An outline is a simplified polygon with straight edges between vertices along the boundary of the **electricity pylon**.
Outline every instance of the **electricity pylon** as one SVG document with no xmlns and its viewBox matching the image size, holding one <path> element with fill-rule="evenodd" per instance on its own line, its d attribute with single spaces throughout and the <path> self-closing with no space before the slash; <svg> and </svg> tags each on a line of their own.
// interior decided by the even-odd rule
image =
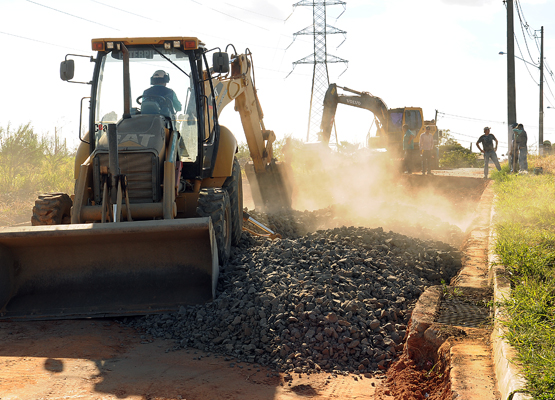
<svg viewBox="0 0 555 400">
<path fill-rule="evenodd" d="M 326 91 L 329 85 L 328 63 L 343 63 L 348 64 L 348 61 L 327 53 L 327 35 L 332 34 L 341 34 L 345 35 L 346 31 L 341 30 L 327 24 L 326 17 L 326 7 L 333 5 L 343 5 L 345 10 L 346 2 L 338 0 L 303 0 L 294 4 L 293 7 L 304 6 L 313 6 L 313 24 L 294 34 L 295 38 L 300 35 L 313 35 L 314 51 L 312 54 L 301 59 L 293 63 L 293 70 L 297 64 L 313 64 L 313 73 L 307 136 L 307 142 L 319 140 L 318 134 L 323 111 L 323 102 Z"/>
</svg>

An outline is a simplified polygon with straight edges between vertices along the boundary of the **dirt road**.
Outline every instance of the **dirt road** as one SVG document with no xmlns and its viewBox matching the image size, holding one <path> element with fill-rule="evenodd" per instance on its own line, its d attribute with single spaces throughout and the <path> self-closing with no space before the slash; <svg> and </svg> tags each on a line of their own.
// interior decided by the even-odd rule
<svg viewBox="0 0 555 400">
<path fill-rule="evenodd" d="M 277 399 L 371 399 L 384 376 L 336 375 L 327 373 L 286 376 L 255 364 L 241 363 L 221 355 L 210 354 L 194 349 L 173 350 L 173 340 L 153 340 L 112 320 L 70 320 L 39 322 L 0 322 L 0 399 L 149 399 Z M 451 185 L 441 184 L 441 193 L 458 209 L 472 214 L 485 185 L 483 180 L 477 179 Z M 429 177 L 413 176 L 405 183 L 416 191 L 420 190 L 431 182 L 430 178 L 441 181 L 443 177 Z M 383 390 L 379 399 L 394 399 Z M 249 207 L 249 195 L 245 193 L 245 206 Z"/>
<path fill-rule="evenodd" d="M 172 351 L 173 341 L 143 339 L 134 331 L 109 320 L 74 320 L 66 321 L 0 323 L 0 396 L 1 400 L 78 399 L 142 399 L 146 400 L 165 399 L 269 399 L 284 400 L 304 398 L 341 399 L 363 399 L 372 394 L 379 380 L 350 376 L 334 376 L 324 373 L 308 376 L 295 374 L 292 381 L 286 382 L 283 376 L 257 365 L 240 363 L 226 357 L 205 353 L 196 349 Z"/>
</svg>

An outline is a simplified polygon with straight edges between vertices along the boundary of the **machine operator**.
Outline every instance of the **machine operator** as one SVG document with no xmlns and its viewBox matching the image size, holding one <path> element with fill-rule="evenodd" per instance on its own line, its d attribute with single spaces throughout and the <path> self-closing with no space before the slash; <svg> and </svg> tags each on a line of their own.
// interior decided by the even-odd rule
<svg viewBox="0 0 555 400">
<path fill-rule="evenodd" d="M 173 116 L 176 112 L 181 111 L 182 106 L 176 95 L 174 91 L 165 85 L 170 81 L 170 77 L 168 73 L 162 70 L 155 71 L 150 80 L 152 86 L 143 92 L 143 97 L 152 96 L 159 96 L 163 97 L 168 101 L 166 107 L 171 104 L 172 109 L 168 111 Z"/>
</svg>

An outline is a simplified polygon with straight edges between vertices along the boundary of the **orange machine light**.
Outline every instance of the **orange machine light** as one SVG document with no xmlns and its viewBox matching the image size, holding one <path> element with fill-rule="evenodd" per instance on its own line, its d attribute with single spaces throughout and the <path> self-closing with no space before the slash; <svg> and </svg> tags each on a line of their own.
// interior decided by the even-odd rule
<svg viewBox="0 0 555 400">
<path fill-rule="evenodd" d="M 197 47 L 196 42 L 193 40 L 185 40 L 184 43 L 184 48 L 187 49 L 196 49 Z"/>
<path fill-rule="evenodd" d="M 104 42 L 92 42 L 92 50 L 99 51 L 104 51 Z"/>
</svg>

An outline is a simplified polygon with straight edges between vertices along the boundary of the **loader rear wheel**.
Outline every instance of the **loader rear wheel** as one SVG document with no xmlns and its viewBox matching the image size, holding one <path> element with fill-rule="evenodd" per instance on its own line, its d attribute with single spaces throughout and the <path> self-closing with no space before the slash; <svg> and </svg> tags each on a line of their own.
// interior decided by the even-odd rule
<svg viewBox="0 0 555 400">
<path fill-rule="evenodd" d="M 229 196 L 231 211 L 231 241 L 232 245 L 237 246 L 241 238 L 243 218 L 243 196 L 242 183 L 241 168 L 238 160 L 234 158 L 233 168 L 231 176 L 227 178 L 223 185 L 223 189 L 225 189 Z"/>
<path fill-rule="evenodd" d="M 67 194 L 61 193 L 51 193 L 49 194 L 39 195 L 39 198 L 35 201 L 35 205 L 33 208 L 33 214 L 31 220 L 32 226 L 48 225 L 71 224 L 71 214 L 72 200 Z"/>
<path fill-rule="evenodd" d="M 230 256 L 231 244 L 231 235 L 232 223 L 230 203 L 228 193 L 224 190 L 220 188 L 207 188 L 200 191 L 197 209 L 197 214 L 202 217 L 211 217 L 217 243 L 219 263 L 222 267 L 226 264 Z"/>
</svg>

